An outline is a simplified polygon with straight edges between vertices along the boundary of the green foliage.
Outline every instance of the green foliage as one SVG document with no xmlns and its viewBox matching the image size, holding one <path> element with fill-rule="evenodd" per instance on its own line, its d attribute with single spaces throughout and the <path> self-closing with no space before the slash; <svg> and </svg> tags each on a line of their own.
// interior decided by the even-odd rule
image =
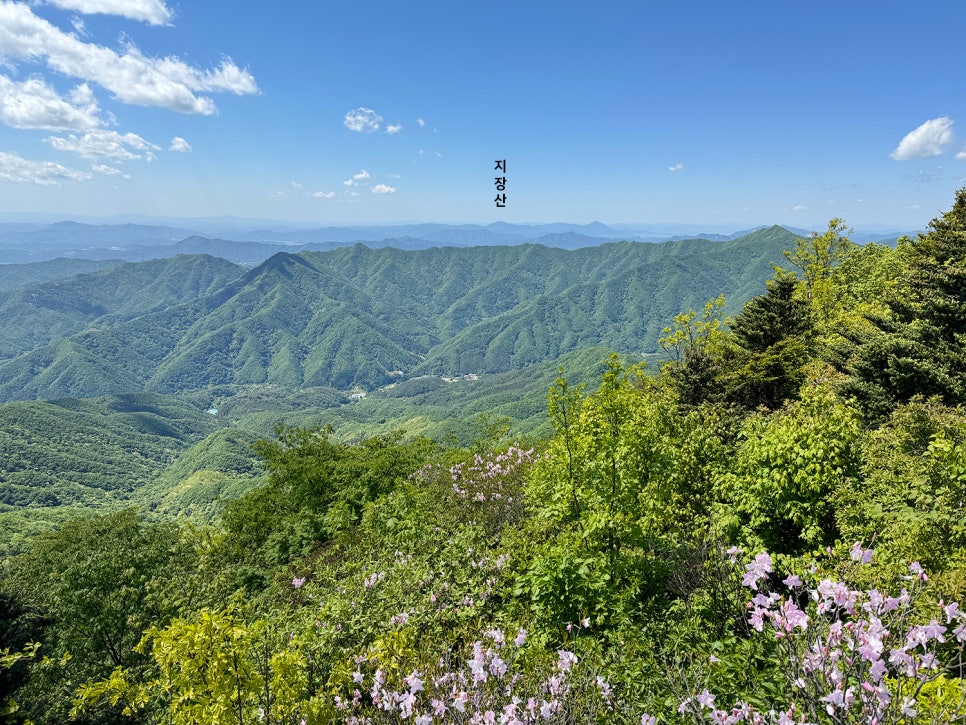
<svg viewBox="0 0 966 725">
<path fill-rule="evenodd" d="M 720 374 L 721 347 L 725 339 L 724 327 L 730 325 L 730 320 L 722 319 L 722 310 L 725 304 L 724 296 L 720 296 L 705 305 L 701 319 L 697 319 L 697 313 L 693 310 L 675 315 L 673 327 L 663 328 L 664 335 L 659 341 L 659 345 L 672 358 L 661 370 L 669 377 L 677 392 L 680 403 L 685 406 L 694 406 L 716 397 L 716 376 Z"/>
<path fill-rule="evenodd" d="M 74 714 L 106 702 L 129 717 L 149 705 L 166 712 L 168 721 L 176 725 L 230 725 L 248 722 L 287 723 L 303 711 L 298 704 L 306 699 L 305 663 L 294 642 L 285 643 L 284 635 L 272 631 L 262 619 L 249 624 L 234 613 L 202 610 L 189 617 L 176 619 L 163 629 L 153 628 L 146 632 L 135 651 L 149 655 L 154 666 L 152 676 L 142 683 L 131 682 L 123 669 L 116 669 L 108 679 L 85 685 L 78 690 Z"/>
<path fill-rule="evenodd" d="M 864 446 L 862 476 L 849 482 L 835 495 L 835 505 L 844 540 L 871 540 L 874 535 L 877 543 L 892 559 L 892 563 L 900 570 L 907 561 L 917 560 L 932 570 L 952 573 L 963 569 L 962 557 L 966 549 L 966 530 L 962 514 L 962 502 L 966 496 L 966 419 L 961 411 L 944 408 L 938 399 L 916 399 L 895 409 L 887 421 L 870 433 Z M 959 596 L 964 590 L 962 584 L 947 584 L 950 594 Z"/>
<path fill-rule="evenodd" d="M 750 545 L 778 553 L 799 554 L 834 542 L 838 534 L 831 497 L 838 489 L 855 484 L 861 464 L 858 413 L 833 393 L 826 384 L 806 385 L 801 399 L 770 416 L 752 415 L 746 421 L 732 471 L 722 475 L 719 484 L 729 508 L 724 520 L 738 527 L 737 534 Z"/>
<path fill-rule="evenodd" d="M 843 219 L 835 218 L 829 221 L 827 232 L 821 235 L 814 233 L 809 237 L 796 239 L 796 250 L 784 252 L 786 257 L 802 274 L 804 295 L 818 324 L 824 324 L 829 320 L 834 310 L 840 303 L 841 287 L 835 284 L 836 269 L 857 247 L 842 232 L 848 231 Z"/>
<path fill-rule="evenodd" d="M 798 279 L 792 274 L 779 270 L 767 284 L 766 293 L 747 302 L 741 312 L 731 323 L 731 339 L 735 346 L 724 353 L 720 364 L 725 370 L 719 378 L 727 400 L 749 409 L 763 407 L 775 410 L 786 400 L 795 398 L 805 378 L 804 367 L 809 358 L 810 337 L 812 326 L 808 303 L 797 298 Z"/>
<path fill-rule="evenodd" d="M 718 431 L 704 427 L 715 417 L 709 410 L 697 411 L 685 418 L 679 417 L 674 399 L 659 386 L 644 378 L 639 367 L 625 368 L 615 356 L 610 361 L 596 394 L 584 399 L 561 379 L 551 392 L 550 412 L 558 430 L 545 457 L 536 464 L 529 478 L 528 490 L 537 517 L 545 521 L 551 536 L 536 554 L 519 591 L 528 593 L 540 615 L 551 621 L 573 621 L 589 614 L 598 622 L 616 622 L 635 613 L 644 601 L 660 593 L 668 570 L 670 553 L 685 537 L 683 531 L 707 526 L 708 520 L 700 494 L 711 483 L 706 472 L 722 455 L 723 444 Z"/>
<path fill-rule="evenodd" d="M 45 660 L 33 666 L 28 691 L 31 702 L 23 704 L 28 715 L 63 716 L 65 705 L 58 693 L 90 678 L 104 677 L 116 667 L 137 667 L 142 660 L 132 650 L 146 628 L 172 614 L 173 606 L 167 594 L 169 557 L 178 544 L 176 527 L 146 525 L 132 509 L 109 515 L 67 523 L 56 533 L 40 536 L 24 554 L 13 561 L 6 585 L 24 604 L 28 611 L 36 611 L 47 620 L 42 639 Z"/>
<path fill-rule="evenodd" d="M 288 561 L 294 554 L 303 554 L 359 521 L 364 505 L 387 493 L 421 466 L 434 451 L 432 442 L 422 437 L 403 442 L 401 433 L 370 437 L 354 445 L 332 441 L 332 427 L 309 429 L 277 426 L 275 440 L 260 440 L 253 446 L 268 474 L 268 483 L 229 503 L 222 516 L 222 522 L 231 536 L 232 546 L 242 566 L 242 576 L 252 588 L 263 583 L 264 571 Z"/>
<path fill-rule="evenodd" d="M 937 395 L 949 406 L 966 402 L 966 358 L 962 343 L 966 330 L 966 189 L 960 189 L 950 211 L 930 222 L 930 231 L 908 247 L 907 264 L 887 300 L 888 313 L 872 317 L 873 331 L 850 335 L 851 349 L 846 351 L 840 364 L 853 377 L 845 391 L 857 398 L 871 422 L 881 422 L 895 406 L 918 395 L 929 397 Z"/>
</svg>

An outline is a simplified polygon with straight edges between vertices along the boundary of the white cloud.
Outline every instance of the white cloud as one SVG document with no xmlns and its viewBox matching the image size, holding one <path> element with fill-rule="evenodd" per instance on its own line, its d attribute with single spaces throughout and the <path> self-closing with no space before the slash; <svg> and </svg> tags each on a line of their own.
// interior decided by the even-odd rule
<svg viewBox="0 0 966 725">
<path fill-rule="evenodd" d="M 927 121 L 905 136 L 891 155 L 893 159 L 904 160 L 936 156 L 942 154 L 953 139 L 953 120 L 946 116 L 942 116 Z"/>
<path fill-rule="evenodd" d="M 325 199 L 329 199 L 335 197 L 335 192 L 327 192 L 317 191 L 312 194 L 313 198 Z"/>
<path fill-rule="evenodd" d="M 399 133 L 403 129 L 402 124 L 398 124 L 394 125 L 389 123 L 386 128 L 386 133 L 392 135 Z"/>
<path fill-rule="evenodd" d="M 801 204 L 797 204 L 792 207 L 792 211 L 803 211 L 807 209 L 807 206 Z"/>
<path fill-rule="evenodd" d="M 26 4 L 0 0 L 0 56 L 7 60 L 45 61 L 48 67 L 56 72 L 96 83 L 111 92 L 118 100 L 129 104 L 161 107 L 184 113 L 213 114 L 216 110 L 213 100 L 196 92 L 231 92 L 238 95 L 257 93 L 258 88 L 254 78 L 247 70 L 242 70 L 229 59 L 225 59 L 214 69 L 200 70 L 175 57 L 153 58 L 143 55 L 132 43 L 126 46 L 122 54 L 108 48 L 81 41 L 75 35 L 66 33 L 34 14 Z M 120 0 L 112 4 L 121 5 Z"/>
<path fill-rule="evenodd" d="M 422 118 L 418 118 L 417 117 L 416 122 L 420 127 L 424 127 L 425 126 L 425 122 Z"/>
<path fill-rule="evenodd" d="M 75 34 L 82 37 L 87 37 L 88 34 L 84 20 L 76 16 L 73 16 L 70 21 L 73 28 L 74 28 Z"/>
<path fill-rule="evenodd" d="M 359 173 L 355 174 L 349 179 L 342 182 L 344 186 L 359 186 L 361 181 L 366 180 L 370 178 L 370 174 L 367 170 L 363 169 Z"/>
<path fill-rule="evenodd" d="M 86 14 L 106 14 L 123 16 L 133 20 L 143 21 L 153 25 L 164 25 L 169 24 L 173 16 L 172 12 L 159 0 L 47 0 L 48 3 L 64 9 L 77 11 Z"/>
<path fill-rule="evenodd" d="M 0 151 L 0 181 L 16 183 L 29 183 L 45 186 L 59 185 L 61 181 L 78 181 L 90 179 L 90 174 L 65 167 L 55 162 L 43 162 L 24 159 L 17 154 Z"/>
<path fill-rule="evenodd" d="M 679 171 L 684 169 L 684 165 L 680 163 L 678 163 L 668 167 L 668 171 L 674 172 Z"/>
<path fill-rule="evenodd" d="M 966 148 L 963 149 L 963 150 L 956 154 L 954 158 L 958 160 L 966 160 Z"/>
<path fill-rule="evenodd" d="M 99 107 L 88 85 L 82 84 L 71 90 L 69 100 L 62 97 L 42 79 L 35 78 L 20 83 L 0 74 L 0 122 L 17 129 L 74 130 L 81 131 L 100 128 Z"/>
<path fill-rule="evenodd" d="M 395 188 L 387 185 L 381 184 L 377 184 L 371 188 L 371 192 L 378 194 L 393 194 L 396 190 Z"/>
<path fill-rule="evenodd" d="M 299 190 L 303 189 L 303 185 L 299 182 L 295 181 L 289 181 L 290 185 L 292 189 Z"/>
<path fill-rule="evenodd" d="M 102 158 L 110 159 L 116 162 L 137 159 L 151 160 L 155 158 L 153 151 L 160 150 L 159 147 L 147 141 L 135 133 L 122 134 L 116 131 L 100 129 L 80 135 L 72 134 L 67 137 L 49 137 L 47 140 L 55 150 L 76 153 L 85 158 L 91 160 Z"/>
<path fill-rule="evenodd" d="M 188 153 L 192 152 L 192 148 L 188 142 L 182 137 L 175 136 L 171 140 L 169 151 L 172 151 L 182 153 Z"/>
<path fill-rule="evenodd" d="M 288 197 L 287 193 L 283 191 L 277 191 L 268 195 L 268 198 L 283 199 Z"/>
<path fill-rule="evenodd" d="M 344 120 L 344 124 L 349 130 L 357 132 L 375 132 L 379 130 L 382 119 L 374 110 L 361 107 L 357 109 L 348 111 L 345 116 Z"/>
</svg>

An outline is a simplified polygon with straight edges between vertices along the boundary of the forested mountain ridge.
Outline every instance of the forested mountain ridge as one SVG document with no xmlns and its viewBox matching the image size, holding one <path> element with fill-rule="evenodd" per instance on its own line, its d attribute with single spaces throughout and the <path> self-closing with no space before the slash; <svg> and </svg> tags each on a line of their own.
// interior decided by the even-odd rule
<svg viewBox="0 0 966 725">
<path fill-rule="evenodd" d="M 0 293 L 0 359 L 30 351 L 47 343 L 89 329 L 107 327 L 214 292 L 244 274 L 243 269 L 220 258 L 208 256 L 177 256 L 172 258 L 138 263 L 114 263 L 103 269 L 31 284 Z M 58 269 L 69 270 L 78 265 L 76 261 L 62 260 L 62 264 L 24 265 L 27 269 L 36 268 L 35 274 L 54 275 Z"/>
<path fill-rule="evenodd" d="M 409 251 L 354 246 L 326 252 L 280 253 L 247 272 L 222 260 L 193 256 L 116 267 L 102 272 L 16 290 L 0 299 L 0 351 L 13 356 L 0 363 L 1 400 L 89 396 L 147 391 L 172 393 L 215 385 L 272 383 L 286 386 L 381 387 L 404 375 L 500 372 L 551 359 L 580 347 L 596 344 L 636 355 L 656 351 L 661 329 L 675 312 L 724 294 L 733 310 L 756 291 L 796 236 L 774 226 L 725 243 L 693 239 L 660 244 L 622 242 L 569 251 L 533 245 Z"/>
</svg>

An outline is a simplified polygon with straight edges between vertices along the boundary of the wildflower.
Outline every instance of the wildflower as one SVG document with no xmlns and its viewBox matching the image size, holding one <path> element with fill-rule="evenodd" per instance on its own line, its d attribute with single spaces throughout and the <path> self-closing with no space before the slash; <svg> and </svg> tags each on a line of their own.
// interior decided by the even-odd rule
<svg viewBox="0 0 966 725">
<path fill-rule="evenodd" d="M 494 628 L 486 632 L 486 636 L 493 640 L 494 644 L 498 647 L 502 647 L 505 642 L 504 634 L 502 630 L 498 628 Z"/>
<path fill-rule="evenodd" d="M 558 650 L 558 661 L 557 666 L 559 671 L 565 673 L 569 671 L 573 665 L 577 663 L 578 659 L 576 655 L 565 650 Z"/>
<path fill-rule="evenodd" d="M 902 715 L 909 718 L 913 718 L 916 717 L 917 713 L 913 706 L 915 703 L 915 699 L 906 697 L 908 698 L 904 698 L 901 709 Z"/>
<path fill-rule="evenodd" d="M 928 578 L 923 568 L 918 561 L 916 561 L 909 565 L 909 570 L 915 577 L 916 581 L 927 582 Z"/>
<path fill-rule="evenodd" d="M 525 629 L 521 628 L 513 641 L 515 646 L 519 648 L 526 642 L 527 636 Z"/>
<path fill-rule="evenodd" d="M 706 688 L 694 699 L 705 708 L 712 709 L 715 698 L 715 695 L 710 693 Z"/>
<path fill-rule="evenodd" d="M 423 690 L 424 688 L 424 682 L 420 677 L 418 671 L 413 671 L 409 676 L 403 679 L 403 682 L 410 688 L 410 692 L 414 694 Z"/>
<path fill-rule="evenodd" d="M 960 616 L 959 606 L 957 602 L 954 602 L 949 605 L 946 605 L 942 602 L 940 602 L 947 620 L 947 624 L 951 624 L 953 619 L 954 618 Z"/>
<path fill-rule="evenodd" d="M 767 552 L 763 552 L 755 557 L 753 562 L 745 566 L 746 572 L 742 581 L 742 586 L 749 586 L 756 591 L 758 582 L 762 578 L 767 576 L 773 569 L 772 559 Z"/>
<path fill-rule="evenodd" d="M 872 562 L 873 549 L 863 549 L 860 542 L 855 542 L 850 552 L 850 556 L 853 561 L 856 561 L 862 564 L 868 564 Z"/>
<path fill-rule="evenodd" d="M 305 583 L 306 579 L 303 577 L 293 577 L 292 582 L 293 587 L 297 589 L 301 587 Z"/>
</svg>

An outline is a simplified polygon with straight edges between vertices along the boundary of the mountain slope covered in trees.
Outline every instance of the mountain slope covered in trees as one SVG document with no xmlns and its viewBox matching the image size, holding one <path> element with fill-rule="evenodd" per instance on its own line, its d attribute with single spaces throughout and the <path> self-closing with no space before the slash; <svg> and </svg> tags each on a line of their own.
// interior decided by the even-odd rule
<svg viewBox="0 0 966 725">
<path fill-rule="evenodd" d="M 381 387 L 403 377 L 426 374 L 456 375 L 519 369 L 589 345 L 601 345 L 634 355 L 656 352 L 661 330 L 673 312 L 724 294 L 733 309 L 759 289 L 771 266 L 796 239 L 788 230 L 774 226 L 725 243 L 691 240 L 660 244 L 620 243 L 570 251 L 534 246 L 406 251 L 355 246 L 322 253 L 278 254 L 249 271 L 215 258 L 190 256 L 115 267 L 108 271 L 22 288 L 0 300 L 0 398 L 4 400 L 146 392 L 174 393 L 217 385 L 275 384 L 284 386 Z"/>
</svg>

